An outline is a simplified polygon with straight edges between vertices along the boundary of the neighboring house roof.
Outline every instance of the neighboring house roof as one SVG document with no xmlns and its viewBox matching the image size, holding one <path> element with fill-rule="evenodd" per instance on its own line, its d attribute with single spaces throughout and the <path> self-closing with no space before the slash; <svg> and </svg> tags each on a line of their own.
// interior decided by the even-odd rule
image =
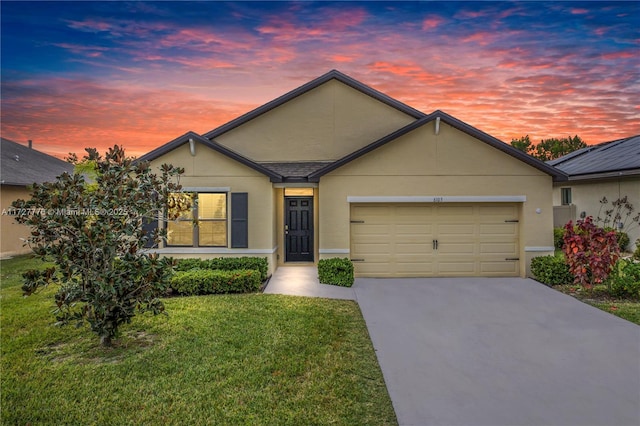
<svg viewBox="0 0 640 426">
<path fill-rule="evenodd" d="M 591 146 L 578 150 L 554 160 L 548 161 L 548 164 L 561 170 L 569 176 L 569 180 L 579 180 L 636 175 L 640 175 L 640 134 L 628 138 L 611 141 Z"/>
<path fill-rule="evenodd" d="M 151 161 L 186 143 L 191 139 L 199 142 L 268 176 L 272 182 L 318 182 L 320 177 L 379 147 L 384 145 L 434 120 L 440 120 L 509 155 L 553 177 L 554 181 L 563 181 L 568 178 L 562 171 L 551 166 L 439 110 L 427 115 L 387 96 L 335 70 L 333 70 L 320 77 L 284 95 L 201 136 L 193 132 L 189 132 L 182 136 L 140 157 L 137 161 Z M 333 79 L 335 79 L 407 114 L 415 118 L 413 122 L 333 162 L 256 162 L 216 142 L 215 138 Z"/>
<path fill-rule="evenodd" d="M 73 165 L 69 163 L 39 151 L 20 144 L 5 138 L 1 138 L 1 145 L 0 182 L 2 185 L 25 186 L 35 183 L 51 182 L 56 180 L 57 177 L 65 172 L 73 173 Z"/>
</svg>

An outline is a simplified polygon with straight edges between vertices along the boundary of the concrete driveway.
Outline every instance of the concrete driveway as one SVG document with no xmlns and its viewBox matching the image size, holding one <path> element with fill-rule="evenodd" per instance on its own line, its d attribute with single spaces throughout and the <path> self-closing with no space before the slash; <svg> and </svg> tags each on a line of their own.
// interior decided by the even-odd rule
<svg viewBox="0 0 640 426">
<path fill-rule="evenodd" d="M 640 327 L 582 303 L 531 280 L 523 279 L 439 279 L 357 279 L 353 288 L 367 325 L 399 423 L 403 425 L 640 425 Z"/>
</svg>

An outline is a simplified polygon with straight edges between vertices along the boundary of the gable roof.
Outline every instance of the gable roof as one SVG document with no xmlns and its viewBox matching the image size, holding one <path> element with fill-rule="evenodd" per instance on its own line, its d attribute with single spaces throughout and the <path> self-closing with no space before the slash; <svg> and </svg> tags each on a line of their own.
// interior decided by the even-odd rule
<svg viewBox="0 0 640 426">
<path fill-rule="evenodd" d="M 5 138 L 0 138 L 1 142 L 0 182 L 2 185 L 25 186 L 35 183 L 51 182 L 56 180 L 57 177 L 65 172 L 72 173 L 74 166 L 67 162 L 39 151 L 20 144 Z"/>
<path fill-rule="evenodd" d="M 591 179 L 635 175 L 640 175 L 640 135 L 602 143 L 597 145 L 589 146 L 573 152 L 554 160 L 548 161 L 547 164 L 554 166 L 569 175 L 569 180 Z"/>
<path fill-rule="evenodd" d="M 567 176 L 561 171 L 517 149 L 467 124 L 440 110 L 437 110 L 432 113 L 421 118 L 362 148 L 340 159 L 309 175 L 309 181 L 318 181 L 320 177 L 355 159 L 360 157 L 418 128 L 438 119 L 463 132 L 511 156 L 516 158 L 545 173 L 550 175 L 557 181 L 567 180 Z"/>
<path fill-rule="evenodd" d="M 314 89 L 327 82 L 334 79 L 359 91 L 408 115 L 416 119 L 424 116 L 425 114 L 370 87 L 334 69 L 323 75 L 279 97 L 235 119 L 223 125 L 204 134 L 203 136 L 209 139 L 213 139 L 267 112 L 272 110 L 285 103 Z"/>
<path fill-rule="evenodd" d="M 332 70 L 327 73 L 274 100 L 243 115 L 201 136 L 194 132 L 189 132 L 162 146 L 140 157 L 137 161 L 151 161 L 193 139 L 269 177 L 272 182 L 318 182 L 320 177 L 379 147 L 384 145 L 430 122 L 438 119 L 511 156 L 553 177 L 554 181 L 567 181 L 567 174 L 533 157 L 439 110 L 427 115 L 376 90 L 371 88 L 336 70 Z M 371 97 L 413 117 L 415 121 L 357 150 L 334 162 L 305 161 L 291 162 L 256 162 L 216 142 L 215 138 L 295 98 L 333 79 L 339 81 Z"/>
<path fill-rule="evenodd" d="M 272 182 L 282 182 L 283 176 L 270 169 L 259 164 L 224 146 L 208 139 L 192 131 L 190 131 L 166 144 L 161 146 L 138 158 L 135 162 L 151 161 L 187 143 L 190 143 L 190 140 L 196 141 L 216 151 L 269 177 Z"/>
</svg>

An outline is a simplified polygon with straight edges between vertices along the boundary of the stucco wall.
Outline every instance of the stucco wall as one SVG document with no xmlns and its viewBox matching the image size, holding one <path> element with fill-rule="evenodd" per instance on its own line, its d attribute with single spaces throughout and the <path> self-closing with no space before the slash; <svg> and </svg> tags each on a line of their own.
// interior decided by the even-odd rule
<svg viewBox="0 0 640 426">
<path fill-rule="evenodd" d="M 256 161 L 317 161 L 336 160 L 372 142 L 413 121 L 413 118 L 338 81 L 332 80 L 288 102 L 217 138 L 216 141 Z"/>
<path fill-rule="evenodd" d="M 432 122 L 365 155 L 321 178 L 319 195 L 320 235 L 320 249 L 349 249 L 349 196 L 526 196 L 526 201 L 522 203 L 520 219 L 521 271 L 528 273 L 530 258 L 539 255 L 551 254 L 550 251 L 525 251 L 525 246 L 532 250 L 536 248 L 553 247 L 552 177 L 476 139 L 441 122 L 439 135 L 434 135 L 434 126 Z"/>
<path fill-rule="evenodd" d="M 604 219 L 605 214 L 605 210 L 613 208 L 611 203 L 620 198 L 627 196 L 629 202 L 634 206 L 634 211 L 627 221 L 627 225 L 623 230 L 628 233 L 631 243 L 629 249 L 633 250 L 635 247 L 634 243 L 640 236 L 640 226 L 636 224 L 632 224 L 631 218 L 636 216 L 640 211 L 640 177 L 630 177 L 626 178 L 595 181 L 573 182 L 564 182 L 556 184 L 553 191 L 553 204 L 557 206 L 561 204 L 561 188 L 572 188 L 572 202 L 576 207 L 576 220 L 583 211 L 586 216 L 592 216 L 595 220 L 599 216 Z M 607 198 L 609 204 L 602 207 L 600 201 L 603 197 Z M 555 226 L 562 226 L 563 224 L 556 223 Z"/>
<path fill-rule="evenodd" d="M 249 209 L 248 224 L 249 236 L 247 249 L 215 248 L 164 248 L 160 252 L 176 257 L 191 257 L 250 256 L 269 257 L 272 272 L 276 264 L 274 225 L 276 208 L 272 185 L 268 177 L 213 150 L 201 144 L 196 144 L 196 156 L 190 154 L 189 144 L 185 144 L 151 162 L 152 167 L 156 168 L 165 163 L 186 168 L 180 179 L 181 185 L 185 188 L 229 188 L 229 193 L 238 192 L 247 192 Z M 230 212 L 229 210 L 228 229 L 230 233 Z"/>
<path fill-rule="evenodd" d="M 0 236 L 1 246 L 0 253 L 0 257 L 7 257 L 31 252 L 30 247 L 24 247 L 21 238 L 27 238 L 29 234 L 29 227 L 16 223 L 12 216 L 2 213 L 0 227 L 1 231 Z M 29 192 L 25 187 L 2 185 L 0 189 L 0 201 L 2 212 L 7 213 L 11 208 L 11 203 L 18 199 L 30 199 Z"/>
</svg>

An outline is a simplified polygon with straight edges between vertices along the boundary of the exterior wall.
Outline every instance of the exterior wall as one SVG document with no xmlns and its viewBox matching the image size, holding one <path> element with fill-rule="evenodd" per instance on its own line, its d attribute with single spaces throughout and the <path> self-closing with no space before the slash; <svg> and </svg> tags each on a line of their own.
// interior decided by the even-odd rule
<svg viewBox="0 0 640 426">
<path fill-rule="evenodd" d="M 347 257 L 350 244 L 350 207 L 347 196 L 526 196 L 526 201 L 522 203 L 520 214 L 520 272 L 529 275 L 530 258 L 553 253 L 553 240 L 552 177 L 444 123 L 440 124 L 440 135 L 434 135 L 434 124 L 430 123 L 365 155 L 321 178 L 319 195 L 320 235 L 320 251 L 322 257 Z"/>
<path fill-rule="evenodd" d="M 0 257 L 8 257 L 21 254 L 25 254 L 31 252 L 31 248 L 23 246 L 23 241 L 20 239 L 29 237 L 29 228 L 14 221 L 12 216 L 3 213 L 1 217 L 0 229 L 1 229 L 0 239 L 1 243 L 0 253 Z M 30 199 L 29 192 L 25 187 L 2 185 L 0 191 L 0 202 L 2 211 L 6 213 L 11 207 L 11 203 L 18 199 Z"/>
<path fill-rule="evenodd" d="M 633 205 L 634 209 L 633 213 L 627 221 L 627 226 L 623 229 L 630 237 L 630 247 L 626 248 L 632 251 L 635 247 L 634 242 L 640 238 L 640 225 L 631 223 L 631 218 L 636 216 L 640 211 L 640 176 L 636 177 L 628 177 L 617 179 L 584 181 L 580 182 L 562 182 L 554 185 L 553 196 L 553 203 L 556 207 L 561 204 L 560 194 L 562 188 L 571 188 L 572 196 L 572 202 L 576 207 L 576 216 L 574 220 L 580 217 L 583 212 L 585 216 L 591 216 L 595 219 L 599 217 L 604 218 L 605 207 L 612 209 L 611 203 L 620 198 L 627 196 L 629 202 Z M 600 201 L 605 196 L 610 203 L 601 209 L 601 205 Z M 563 226 L 565 223 L 554 223 L 554 226 Z"/>
<path fill-rule="evenodd" d="M 151 162 L 152 167 L 157 168 L 164 163 L 171 164 L 185 168 L 185 172 L 180 179 L 180 184 L 185 188 L 229 188 L 228 192 L 247 192 L 249 205 L 248 226 L 248 249 L 238 249 L 214 247 L 191 248 L 187 247 L 167 247 L 159 249 L 160 253 L 178 258 L 183 257 L 198 257 L 205 258 L 230 256 L 234 257 L 247 256 L 268 257 L 272 273 L 277 266 L 274 228 L 276 207 L 272 185 L 268 177 L 225 156 L 201 144 L 196 144 L 196 155 L 191 157 L 189 144 L 185 144 Z M 228 224 L 228 235 L 230 235 L 230 214 Z"/>
<path fill-rule="evenodd" d="M 217 138 L 216 141 L 256 161 L 326 161 L 339 159 L 413 121 L 413 118 L 363 93 L 335 80 L 332 80 L 284 104 Z"/>
</svg>

